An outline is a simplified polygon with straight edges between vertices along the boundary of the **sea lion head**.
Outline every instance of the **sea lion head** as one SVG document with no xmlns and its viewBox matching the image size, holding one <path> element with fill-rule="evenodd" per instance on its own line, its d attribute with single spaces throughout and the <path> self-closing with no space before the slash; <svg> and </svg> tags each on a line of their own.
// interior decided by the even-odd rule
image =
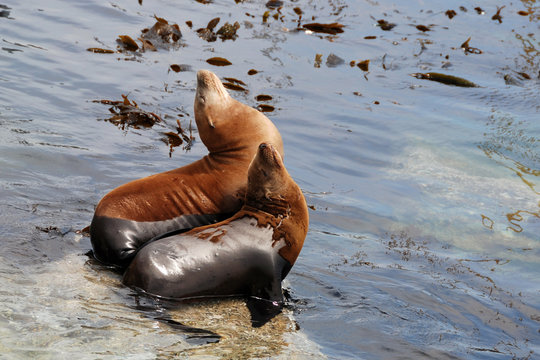
<svg viewBox="0 0 540 360">
<path fill-rule="evenodd" d="M 257 211 L 265 213 L 278 220 L 274 225 L 274 241 L 284 240 L 284 246 L 280 248 L 279 253 L 292 267 L 299 254 L 308 231 L 309 218 L 307 205 L 301 189 L 290 176 L 285 167 L 281 156 L 276 147 L 269 143 L 264 142 L 259 145 L 257 152 L 250 165 L 248 172 L 248 184 L 246 196 L 246 206 L 257 209 Z M 266 226 L 266 222 L 259 219 L 259 224 Z M 290 268 L 283 272 L 283 278 Z"/>
<path fill-rule="evenodd" d="M 291 179 L 283 163 L 282 157 L 273 145 L 269 143 L 261 143 L 255 156 L 250 165 L 248 172 L 248 189 L 247 191 L 250 201 L 262 202 L 274 200 L 279 200 L 283 199 Z"/>
<path fill-rule="evenodd" d="M 194 102 L 195 118 L 200 137 L 202 141 L 211 152 L 217 148 L 219 143 L 227 139 L 230 124 L 233 120 L 230 116 L 226 116 L 228 113 L 227 109 L 231 105 L 232 99 L 220 80 L 213 72 L 206 70 L 199 70 L 197 74 L 197 88 Z"/>
<path fill-rule="evenodd" d="M 211 153 L 221 153 L 233 150 L 240 152 L 247 162 L 251 161 L 258 145 L 263 141 L 271 141 L 281 154 L 283 154 L 282 139 L 276 127 L 266 116 L 257 110 L 232 98 L 218 77 L 212 72 L 208 70 L 199 70 L 197 74 L 197 88 L 194 103 L 195 118 L 200 138 Z"/>
</svg>

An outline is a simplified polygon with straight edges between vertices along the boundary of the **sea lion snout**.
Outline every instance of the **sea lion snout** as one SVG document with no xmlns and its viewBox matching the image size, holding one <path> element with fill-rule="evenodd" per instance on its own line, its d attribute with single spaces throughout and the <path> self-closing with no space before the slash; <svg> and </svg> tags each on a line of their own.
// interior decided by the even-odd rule
<svg viewBox="0 0 540 360">
<path fill-rule="evenodd" d="M 275 147 L 271 144 L 266 142 L 264 142 L 259 145 L 259 157 L 265 162 L 269 164 L 271 164 L 279 168 L 282 166 L 282 159 L 279 153 Z"/>
</svg>

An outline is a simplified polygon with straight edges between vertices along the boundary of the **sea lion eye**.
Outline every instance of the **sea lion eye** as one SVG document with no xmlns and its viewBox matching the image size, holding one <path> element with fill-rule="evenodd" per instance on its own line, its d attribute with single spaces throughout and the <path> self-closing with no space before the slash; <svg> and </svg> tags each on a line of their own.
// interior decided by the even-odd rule
<svg viewBox="0 0 540 360">
<path fill-rule="evenodd" d="M 266 177 L 268 177 L 268 176 L 267 172 L 263 169 L 261 169 L 262 174 Z"/>
</svg>

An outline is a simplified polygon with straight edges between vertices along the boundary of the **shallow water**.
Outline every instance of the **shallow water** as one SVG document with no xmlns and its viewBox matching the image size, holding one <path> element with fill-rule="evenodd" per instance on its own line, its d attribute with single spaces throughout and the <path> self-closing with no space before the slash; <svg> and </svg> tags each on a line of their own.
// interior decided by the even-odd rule
<svg viewBox="0 0 540 360">
<path fill-rule="evenodd" d="M 447 1 L 408 1 L 406 6 L 387 1 L 344 1 L 324 0 L 285 2 L 279 13 L 258 2 L 213 1 L 209 3 L 160 1 L 101 2 L 97 1 L 0 1 L 0 233 L 2 244 L 0 251 L 0 352 L 7 358 L 211 358 L 413 358 L 538 358 L 540 351 L 540 179 L 540 86 L 540 5 L 535 1 L 502 2 L 502 23 L 491 18 L 497 11 L 496 3 L 481 4 L 484 14 L 474 10 L 478 3 Z M 248 92 L 230 91 L 236 99 L 257 107 L 256 94 L 271 94 L 275 110 L 268 113 L 284 137 L 286 167 L 304 191 L 310 208 L 310 231 L 301 254 L 285 283 L 292 297 L 286 311 L 261 328 L 252 328 L 243 300 L 227 300 L 171 306 L 142 299 L 120 284 L 120 276 L 86 257 L 91 241 L 79 231 L 90 223 L 95 204 L 111 189 L 130 180 L 181 166 L 200 158 L 206 151 L 197 136 L 189 152 L 183 145 L 171 148 L 164 133 L 175 132 L 178 119 L 188 135 L 191 122 L 196 70 L 204 67 L 244 82 Z M 136 38 L 155 22 L 154 14 L 180 26 L 183 35 L 180 45 L 153 51 L 97 54 L 85 50 L 94 47 L 116 50 L 119 34 Z M 122 94 L 164 120 L 150 128 L 113 125 L 109 107 L 94 100 L 122 100 Z M 236 40 L 206 42 L 195 32 L 216 17 L 241 26 Z M 480 85 L 474 89 L 452 86 L 411 77 L 412 73 L 438 72 L 461 77 Z M 333 35 L 298 31 L 295 7 L 302 9 L 302 24 L 340 22 L 345 32 Z M 225 56 L 233 65 L 221 67 L 209 65 L 205 59 Z M 470 45 L 483 53 L 466 53 L 460 46 L 471 36 Z M 397 26 L 386 32 L 376 23 L 382 18 Z M 370 59 L 368 72 L 348 63 Z M 182 329 L 163 317 L 207 332 Z M 187 65 L 188 71 L 172 72 L 171 64 Z M 342 64 L 326 61 L 331 53 L 344 60 Z M 444 13 L 452 8 L 457 14 L 451 19 Z M 420 31 L 416 25 L 426 25 L 431 31 Z M 320 66 L 315 66 L 317 54 L 322 54 Z M 255 75 L 246 75 L 249 69 L 260 71 Z M 271 13 L 263 24 L 264 11 Z"/>
</svg>

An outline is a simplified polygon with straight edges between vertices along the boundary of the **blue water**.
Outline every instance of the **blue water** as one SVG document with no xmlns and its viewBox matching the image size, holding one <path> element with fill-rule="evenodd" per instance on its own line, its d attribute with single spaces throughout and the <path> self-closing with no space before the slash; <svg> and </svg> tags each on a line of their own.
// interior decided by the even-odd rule
<svg viewBox="0 0 540 360">
<path fill-rule="evenodd" d="M 103 2 L 99 1 L 4 1 L 0 2 L 0 279 L 0 353 L 7 358 L 123 358 L 144 359 L 184 357 L 246 358 L 415 359 L 423 358 L 540 359 L 540 188 L 540 121 L 540 5 L 533 1 L 476 4 L 466 1 L 409 1 L 406 5 L 389 2 L 324 0 L 285 2 L 279 13 L 257 2 L 214 1 L 209 3 L 160 1 Z M 236 99 L 257 107 L 256 94 L 271 94 L 274 111 L 267 113 L 284 137 L 286 167 L 303 190 L 310 208 L 310 230 L 301 254 L 285 283 L 292 299 L 284 313 L 262 328 L 252 328 L 242 299 L 201 303 L 164 310 L 162 304 L 140 304 L 136 294 L 120 285 L 120 276 L 86 257 L 90 240 L 79 231 L 89 224 L 96 204 L 107 192 L 126 181 L 188 164 L 206 153 L 194 130 L 195 142 L 189 151 L 180 146 L 171 150 L 163 133 L 175 131 L 177 119 L 186 131 L 192 122 L 196 70 L 203 68 L 245 81 L 248 92 L 230 91 Z M 181 26 L 181 46 L 136 53 L 95 54 L 85 50 L 94 47 L 116 50 L 118 35 L 138 36 L 155 22 L 154 15 Z M 121 94 L 164 119 L 150 128 L 118 127 L 109 122 L 109 107 L 93 100 L 122 100 Z M 205 42 L 195 32 L 216 17 L 241 24 L 236 40 Z M 176 321 L 220 334 L 220 342 L 203 345 L 187 333 L 155 320 L 155 313 L 165 313 Z M 344 33 L 329 35 L 296 30 L 298 17 L 293 8 L 302 9 L 302 22 L 342 23 Z M 463 88 L 415 78 L 412 73 L 441 72 L 474 81 L 479 87 Z M 220 68 L 207 63 L 206 58 L 225 56 L 233 65 Z M 470 45 L 483 53 L 466 53 L 460 46 L 471 36 Z M 397 25 L 388 32 L 376 25 L 381 18 Z M 191 70 L 177 73 L 169 69 L 171 64 L 189 65 Z M 368 72 L 348 63 L 370 59 Z M 344 60 L 340 65 L 326 64 L 330 53 Z M 491 19 L 501 5 L 502 22 Z M 451 9 L 458 14 L 451 19 L 444 13 Z M 431 31 L 421 32 L 416 25 L 428 26 Z M 248 69 L 258 69 L 257 75 L 247 75 Z M 263 22 L 264 11 L 271 11 L 267 21 Z"/>
</svg>

